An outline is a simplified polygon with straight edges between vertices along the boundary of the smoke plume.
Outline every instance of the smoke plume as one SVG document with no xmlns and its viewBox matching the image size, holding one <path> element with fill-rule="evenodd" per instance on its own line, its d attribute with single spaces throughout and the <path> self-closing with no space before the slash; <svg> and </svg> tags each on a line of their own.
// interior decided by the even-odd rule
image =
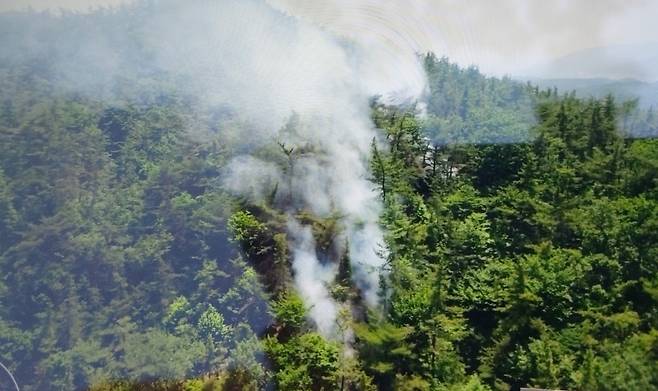
<svg viewBox="0 0 658 391">
<path fill-rule="evenodd" d="M 220 126 L 221 141 L 231 145 L 238 155 L 226 166 L 222 184 L 234 193 L 256 200 L 263 200 L 277 188 L 278 205 L 289 215 L 287 228 L 293 261 L 294 283 L 310 308 L 310 314 L 321 332 L 328 336 L 335 334 L 336 307 L 326 286 L 334 281 L 337 270 L 336 259 L 320 259 L 310 229 L 294 216 L 303 210 L 320 217 L 341 216 L 340 236 L 335 241 L 338 251 L 348 253 L 353 269 L 352 277 L 367 304 L 377 306 L 383 247 L 383 237 L 378 221 L 382 206 L 369 180 L 368 164 L 371 142 L 378 137 L 370 118 L 369 98 L 375 93 L 391 104 L 420 97 L 425 87 L 424 72 L 415 53 L 393 56 L 371 40 L 358 42 L 337 36 L 275 9 L 263 0 L 201 0 L 185 1 L 162 0 L 131 4 L 121 12 L 105 11 L 82 16 L 73 14 L 55 17 L 42 14 L 38 24 L 0 27 L 0 33 L 14 34 L 13 44 L 0 50 L 0 60 L 10 63 L 40 53 L 47 53 L 54 73 L 53 77 L 64 89 L 110 101 L 118 92 L 135 91 L 149 99 L 161 99 L 161 87 L 147 84 L 127 87 L 122 80 L 158 80 L 161 76 L 177 94 L 193 100 L 199 112 L 221 109 L 231 113 L 240 126 Z M 257 150 L 278 144 L 289 153 L 289 165 L 258 155 Z M 66 22 L 86 17 L 85 31 L 74 30 L 80 24 Z M 196 122 L 190 121 L 191 132 Z M 53 41 L 43 37 L 59 37 Z"/>
<path fill-rule="evenodd" d="M 310 314 L 321 332 L 328 336 L 335 333 L 336 307 L 327 287 L 335 278 L 337 270 L 336 263 L 318 258 L 310 228 L 301 224 L 294 216 L 295 211 L 307 210 L 322 218 L 337 213 L 342 216 L 343 232 L 337 243 L 347 243 L 347 251 L 352 262 L 354 282 L 369 305 L 377 306 L 383 247 L 383 236 L 378 224 L 381 204 L 368 179 L 368 160 L 371 141 L 378 136 L 369 118 L 368 97 L 377 92 L 390 102 L 398 102 L 421 95 L 425 84 L 422 70 L 415 57 L 391 64 L 388 72 L 368 74 L 369 69 L 385 69 L 387 62 L 379 54 L 353 42 L 346 42 L 301 21 L 286 19 L 288 23 L 282 25 L 276 22 L 285 17 L 261 3 L 251 3 L 260 17 L 253 31 L 249 28 L 231 39 L 232 44 L 242 48 L 230 62 L 222 64 L 222 75 L 230 74 L 231 84 L 240 80 L 241 88 L 229 88 L 235 100 L 231 102 L 270 132 L 263 138 L 269 142 L 276 140 L 289 154 L 290 164 L 282 167 L 275 162 L 244 156 L 237 157 L 229 166 L 223 182 L 236 193 L 263 200 L 276 183 L 279 200 L 289 211 L 288 231 L 293 258 L 294 281 L 299 292 L 311 308 Z M 420 75 L 416 79 L 402 83 L 390 76 L 394 73 Z M 401 63 L 416 67 L 407 72 L 399 67 Z M 225 36 L 225 24 L 218 36 Z M 232 4 L 240 10 L 245 10 L 245 6 Z"/>
</svg>

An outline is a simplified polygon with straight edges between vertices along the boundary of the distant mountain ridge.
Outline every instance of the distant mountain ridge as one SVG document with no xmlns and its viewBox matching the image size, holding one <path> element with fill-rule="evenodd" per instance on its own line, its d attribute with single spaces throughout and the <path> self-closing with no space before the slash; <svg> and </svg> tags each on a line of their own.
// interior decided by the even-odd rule
<svg viewBox="0 0 658 391">
<path fill-rule="evenodd" d="M 516 80 L 528 80 L 542 88 L 551 88 L 556 87 L 563 92 L 575 90 L 579 97 L 600 97 L 611 94 L 621 100 L 639 98 L 641 107 L 658 106 L 658 41 L 649 43 L 614 45 L 586 49 L 571 53 L 544 64 L 537 65 L 525 71 Z"/>
<path fill-rule="evenodd" d="M 551 88 L 555 87 L 561 92 L 576 91 L 576 95 L 580 97 L 590 97 L 600 98 L 605 96 L 611 94 L 620 100 L 627 100 L 639 98 L 639 106 L 646 108 L 653 106 L 658 108 L 658 82 L 651 83 L 633 79 L 588 78 L 557 78 L 553 79 L 529 79 L 532 83 L 537 85 L 541 88 Z"/>
</svg>

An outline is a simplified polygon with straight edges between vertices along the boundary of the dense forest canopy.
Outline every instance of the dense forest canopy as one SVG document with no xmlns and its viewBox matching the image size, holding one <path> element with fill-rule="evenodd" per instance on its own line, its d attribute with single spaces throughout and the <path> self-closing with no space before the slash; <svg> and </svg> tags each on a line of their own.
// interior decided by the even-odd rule
<svg viewBox="0 0 658 391">
<path fill-rule="evenodd" d="M 286 112 L 281 127 L 267 130 L 254 119 L 280 115 L 282 111 L 261 106 L 270 98 L 242 93 L 233 107 L 226 92 L 211 100 L 172 67 L 139 31 L 139 21 L 157 5 L 147 4 L 85 15 L 32 13 L 0 14 L 0 361 L 9 367 L 23 390 L 517 390 L 524 386 L 577 390 L 658 390 L 658 140 L 658 119 L 652 110 L 609 96 L 598 99 L 482 75 L 475 67 L 463 68 L 431 53 L 421 57 L 429 91 L 417 104 L 373 98 L 365 107 L 322 107 L 331 114 L 354 109 L 354 117 L 307 121 L 305 113 Z M 106 48 L 125 47 L 110 58 L 93 56 L 99 39 Z M 248 98 L 255 98 L 253 107 L 239 111 Z M 295 36 L 284 26 L 275 34 Z M 116 23 L 131 34 L 116 34 Z M 363 126 L 362 109 L 372 126 Z M 357 203 L 343 194 L 362 197 Z M 290 22 L 277 14 L 275 22 Z"/>
</svg>

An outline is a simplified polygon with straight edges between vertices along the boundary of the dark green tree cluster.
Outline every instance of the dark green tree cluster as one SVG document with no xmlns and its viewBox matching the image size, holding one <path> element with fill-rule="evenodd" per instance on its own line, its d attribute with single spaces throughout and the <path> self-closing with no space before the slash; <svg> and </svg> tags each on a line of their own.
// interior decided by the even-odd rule
<svg viewBox="0 0 658 391">
<path fill-rule="evenodd" d="M 48 80 L 40 80 L 38 86 L 22 78 L 3 78 L 2 100 L 6 104 L 0 119 L 0 358 L 13 372 L 23 389 L 75 389 L 125 378 L 165 384 L 205 373 L 239 371 L 251 354 L 250 381 L 255 389 L 264 377 L 260 346 L 252 340 L 271 323 L 266 298 L 258 274 L 243 259 L 231 238 L 241 239 L 240 232 L 230 232 L 229 218 L 238 205 L 217 186 L 216 180 L 226 155 L 219 144 L 191 139 L 183 125 L 188 112 L 174 104 L 114 105 L 50 91 Z M 228 355 L 229 351 L 242 351 L 242 356 Z"/>
<path fill-rule="evenodd" d="M 654 141 L 658 120 L 652 110 L 638 111 L 634 102 L 583 98 L 483 75 L 429 55 L 424 58 L 430 89 L 426 106 L 400 108 L 373 103 L 372 118 L 382 137 L 372 142 L 371 185 L 381 193 L 387 258 L 381 289 L 381 308 L 366 309 L 351 279 L 350 254 L 338 254 L 342 215 L 319 217 L 295 208 L 295 197 L 276 186 L 259 201 L 229 195 L 220 180 L 229 160 L 246 151 L 278 165 L 287 181 L 312 147 L 293 147 L 274 141 L 245 146 L 244 133 L 250 130 L 237 113 L 222 107 L 202 107 L 185 91 L 176 91 L 173 75 L 133 66 L 79 70 L 74 57 L 45 60 L 43 52 L 66 57 L 65 44 L 95 45 L 97 36 L 80 34 L 84 25 L 102 27 L 145 17 L 152 4 L 146 6 L 81 15 L 16 14 L 0 16 L 0 174 L 0 360 L 10 368 L 24 390 L 386 390 L 515 390 L 527 386 L 581 390 L 658 390 L 658 142 Z M 339 307 L 339 341 L 319 336 L 308 316 L 308 304 L 294 291 L 284 209 L 312 230 L 319 258 L 336 260 L 339 277 L 328 288 Z M 110 39 L 109 46 L 125 46 L 133 65 L 146 63 L 149 53 L 137 42 Z M 31 43 L 17 26 L 27 26 L 44 39 Z M 98 91 L 80 90 L 86 76 L 97 82 Z M 74 70 L 66 74 L 48 64 L 58 62 Z M 295 132 L 295 115 L 281 132 Z"/>
<path fill-rule="evenodd" d="M 658 203 L 656 199 L 658 144 L 655 140 L 626 138 L 623 123 L 633 104 L 619 104 L 611 97 L 599 100 L 577 99 L 574 95 L 528 89 L 526 93 L 535 102 L 536 124 L 528 133 L 534 137 L 529 143 L 436 145 L 419 137 L 426 123 L 412 112 L 383 106 L 374 106 L 374 120 L 385 132 L 390 149 L 373 148 L 373 180 L 385 197 L 386 210 L 383 220 L 387 228 L 391 272 L 384 319 L 356 328 L 358 346 L 368 372 L 381 389 L 516 389 L 529 386 L 577 390 L 658 389 L 658 335 L 656 290 Z M 430 104 L 428 116 L 451 117 L 451 112 L 433 111 Z M 430 101 L 445 99 L 443 90 L 434 89 Z M 430 81 L 440 67 L 430 58 Z"/>
<path fill-rule="evenodd" d="M 493 77 L 484 77 L 474 65 L 465 69 L 444 58 L 438 58 L 432 54 L 424 56 L 424 64 L 427 72 L 430 91 L 440 91 L 440 93 L 430 93 L 427 99 L 427 115 L 424 128 L 425 133 L 434 143 L 439 145 L 465 143 L 497 143 L 526 142 L 529 137 L 528 131 L 534 122 L 534 87 L 516 82 L 507 77 L 501 79 Z"/>
</svg>

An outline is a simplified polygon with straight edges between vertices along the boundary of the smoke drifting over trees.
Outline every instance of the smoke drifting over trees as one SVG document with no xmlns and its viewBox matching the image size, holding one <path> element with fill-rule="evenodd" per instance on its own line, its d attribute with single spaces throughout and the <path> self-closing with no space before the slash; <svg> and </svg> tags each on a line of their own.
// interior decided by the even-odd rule
<svg viewBox="0 0 658 391">
<path fill-rule="evenodd" d="M 283 6 L 295 1 L 227 0 L 157 0 L 83 13 L 0 13 L 0 356 L 25 390 L 120 389 L 215 390 L 491 390 L 532 386 L 571 389 L 653 389 L 657 384 L 656 186 L 658 116 L 614 95 L 585 99 L 575 93 L 484 75 L 475 67 L 464 68 L 441 56 L 417 53 L 423 46 L 388 22 L 388 13 L 441 13 L 423 1 L 376 6 L 382 2 L 356 1 L 371 18 L 350 35 L 343 24 L 324 24 Z M 533 11 L 519 6 L 519 16 Z"/>
<path fill-rule="evenodd" d="M 368 98 L 377 93 L 389 102 L 404 102 L 419 98 L 425 87 L 421 63 L 415 55 L 406 61 L 413 69 L 399 69 L 400 63 L 391 64 L 395 71 L 405 75 L 418 75 L 415 80 L 406 79 L 403 86 L 397 79 L 377 80 L 378 73 L 366 73 L 371 66 L 386 68 L 385 59 L 357 44 L 340 40 L 326 32 L 274 9 L 263 1 L 197 0 L 191 2 L 161 1 L 148 5 L 136 4 L 120 17 L 115 14 L 95 14 L 96 21 L 81 31 L 67 30 L 66 18 L 75 20 L 81 16 L 68 16 L 61 22 L 44 15 L 47 23 L 22 27 L 15 48 L 5 48 L 3 60 L 31 53 L 52 63 L 53 77 L 75 92 L 111 100 L 117 84 L 133 75 L 173 75 L 174 84 L 171 88 L 195 100 L 201 109 L 220 106 L 239 114 L 253 131 L 238 136 L 245 143 L 236 147 L 250 153 L 261 144 L 277 140 L 294 150 L 295 170 L 284 173 L 274 162 L 237 157 L 236 164 L 226 172 L 226 181 L 238 194 L 263 197 L 274 189 L 260 184 L 265 183 L 278 186 L 279 195 L 294 194 L 291 212 L 306 208 L 323 217 L 336 212 L 344 216 L 344 236 L 354 263 L 356 281 L 370 305 L 377 303 L 378 271 L 384 260 L 376 253 L 383 249 L 382 234 L 377 224 L 381 208 L 368 178 L 367 162 L 371 141 L 377 137 L 369 117 Z M 298 273 L 298 286 L 304 286 L 320 282 L 320 277 Z M 53 34 L 64 37 L 53 42 L 40 42 L 39 35 Z M 286 133 L 284 125 L 294 113 L 296 121 Z M 316 258 L 307 256 L 298 262 L 320 263 Z M 317 311 L 325 316 L 334 317 L 333 311 Z M 245 188 L 244 180 L 256 182 Z M 293 238 L 301 236 L 299 232 L 290 232 Z M 321 305 L 308 298 L 310 305 Z"/>
</svg>

